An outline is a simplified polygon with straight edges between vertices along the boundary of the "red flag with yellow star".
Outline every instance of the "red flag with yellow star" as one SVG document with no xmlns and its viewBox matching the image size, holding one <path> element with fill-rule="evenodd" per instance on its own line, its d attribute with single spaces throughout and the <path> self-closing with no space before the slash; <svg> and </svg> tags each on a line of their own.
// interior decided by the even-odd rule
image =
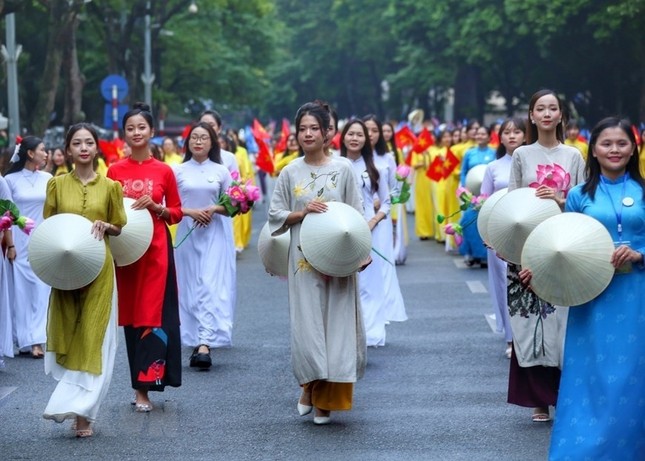
<svg viewBox="0 0 645 461">
<path fill-rule="evenodd" d="M 259 138 L 263 140 L 267 140 L 271 138 L 271 136 L 262 125 L 255 117 L 253 120 L 252 127 L 251 129 L 254 137 Z"/>
<path fill-rule="evenodd" d="M 425 126 L 417 138 L 417 140 L 413 147 L 413 151 L 417 153 L 422 153 L 434 144 L 434 140 L 432 135 L 428 129 Z"/>
<path fill-rule="evenodd" d="M 409 146 L 413 146 L 416 142 L 416 137 L 412 131 L 408 126 L 404 126 L 395 133 L 395 140 L 398 148 L 404 149 L 402 148 Z"/>
<path fill-rule="evenodd" d="M 259 150 L 256 157 L 256 164 L 258 168 L 266 172 L 266 173 L 273 174 L 275 170 L 275 166 L 273 160 L 273 158 L 264 140 L 258 137 L 254 137 L 257 144 Z"/>
<path fill-rule="evenodd" d="M 281 136 L 279 140 L 274 149 L 274 152 L 285 152 L 287 148 L 287 140 L 290 134 L 290 127 L 289 120 L 283 118 L 281 132 Z"/>
<path fill-rule="evenodd" d="M 641 144 L 641 136 L 639 135 L 639 131 L 637 127 L 634 125 L 632 125 L 631 128 L 636 140 L 637 145 L 640 146 Z"/>
<path fill-rule="evenodd" d="M 440 180 L 444 179 L 444 162 L 438 155 L 431 163 L 428 168 L 426 172 L 426 176 L 430 179 L 436 182 L 440 181 Z"/>
<path fill-rule="evenodd" d="M 448 149 L 445 158 L 443 162 L 444 172 L 444 178 L 447 178 L 455 169 L 461 163 L 459 159 L 453 154 L 449 148 Z"/>
</svg>

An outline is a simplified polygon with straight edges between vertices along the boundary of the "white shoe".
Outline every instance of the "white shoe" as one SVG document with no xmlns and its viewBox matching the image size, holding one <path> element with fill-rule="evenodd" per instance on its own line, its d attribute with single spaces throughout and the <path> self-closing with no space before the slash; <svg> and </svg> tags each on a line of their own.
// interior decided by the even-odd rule
<svg viewBox="0 0 645 461">
<path fill-rule="evenodd" d="M 325 425 L 330 424 L 331 419 L 330 417 L 330 413 L 332 412 L 328 412 L 328 416 L 324 416 L 314 415 L 313 422 L 317 425 Z"/>
<path fill-rule="evenodd" d="M 328 416 L 315 416 L 313 420 L 314 424 L 319 425 L 325 425 L 330 424 L 331 418 Z"/>
<path fill-rule="evenodd" d="M 313 410 L 313 406 L 310 406 L 304 405 L 299 402 L 298 401 L 297 408 L 298 412 L 300 416 L 304 416 L 308 414 Z"/>
</svg>

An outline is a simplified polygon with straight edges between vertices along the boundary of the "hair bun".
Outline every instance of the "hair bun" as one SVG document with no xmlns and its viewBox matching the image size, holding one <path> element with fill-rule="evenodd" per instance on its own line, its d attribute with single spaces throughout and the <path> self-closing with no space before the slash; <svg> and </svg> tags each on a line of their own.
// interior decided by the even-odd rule
<svg viewBox="0 0 645 461">
<path fill-rule="evenodd" d="M 137 109 L 142 111 L 151 112 L 151 109 L 149 105 L 143 102 L 137 102 L 133 104 L 133 109 Z"/>
</svg>

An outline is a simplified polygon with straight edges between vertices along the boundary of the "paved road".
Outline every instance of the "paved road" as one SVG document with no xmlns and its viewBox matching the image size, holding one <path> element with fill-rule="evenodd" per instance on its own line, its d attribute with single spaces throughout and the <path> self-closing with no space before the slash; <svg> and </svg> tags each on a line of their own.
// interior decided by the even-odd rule
<svg viewBox="0 0 645 461">
<path fill-rule="evenodd" d="M 134 413 L 129 402 L 131 398 L 124 344 L 121 336 L 114 378 L 91 439 L 77 440 L 72 435 L 69 422 L 59 425 L 40 417 L 56 382 L 43 374 L 43 362 L 23 357 L 7 360 L 7 370 L 0 374 L 0 459 L 5 460 L 131 460 L 444 460 L 546 460 L 551 424 L 531 423 L 529 410 L 505 404 L 509 361 L 503 356 L 504 340 L 493 333 L 485 316 L 491 312 L 486 270 L 465 268 L 458 257 L 445 254 L 441 245 L 410 238 L 408 262 L 397 269 L 410 320 L 389 325 L 386 347 L 368 350 L 368 365 L 365 378 L 356 385 L 353 411 L 334 413 L 331 426 L 314 427 L 310 417 L 298 417 L 295 406 L 300 392 L 290 369 L 286 282 L 265 274 L 254 246 L 264 216 L 262 207 L 255 214 L 253 245 L 238 259 L 238 301 L 233 349 L 214 351 L 215 368 L 209 372 L 198 372 L 188 368 L 189 349 L 184 349 L 184 386 L 151 396 L 156 408 L 151 414 Z M 412 232 L 413 219 L 407 220 Z"/>
</svg>

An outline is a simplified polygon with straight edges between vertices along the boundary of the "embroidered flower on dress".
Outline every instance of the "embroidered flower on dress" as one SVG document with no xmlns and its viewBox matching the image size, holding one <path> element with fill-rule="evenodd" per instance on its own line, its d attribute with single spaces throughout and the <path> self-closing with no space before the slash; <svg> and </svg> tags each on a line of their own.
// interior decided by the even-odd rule
<svg viewBox="0 0 645 461">
<path fill-rule="evenodd" d="M 302 184 L 302 181 L 295 185 L 295 186 L 293 189 L 293 193 L 295 197 L 300 197 L 305 193 L 305 189 Z"/>
<path fill-rule="evenodd" d="M 559 193 L 568 191 L 570 184 L 570 175 L 563 167 L 558 164 L 551 165 L 537 165 L 537 181 L 529 184 L 529 187 L 536 188 L 542 185 L 544 185 L 554 189 Z"/>
<path fill-rule="evenodd" d="M 305 272 L 309 272 L 313 269 L 311 265 L 306 259 L 302 258 L 297 261 L 297 268 L 294 274 L 301 270 Z"/>
</svg>

